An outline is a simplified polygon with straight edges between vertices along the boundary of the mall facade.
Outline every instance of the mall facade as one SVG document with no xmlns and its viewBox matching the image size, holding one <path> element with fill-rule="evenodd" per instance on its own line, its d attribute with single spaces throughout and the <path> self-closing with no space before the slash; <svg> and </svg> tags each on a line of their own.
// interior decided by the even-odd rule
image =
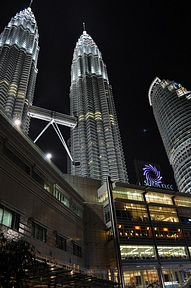
<svg viewBox="0 0 191 288">
<path fill-rule="evenodd" d="M 149 187 L 137 186 L 126 184 L 108 182 L 107 184 L 102 186 L 98 191 L 99 201 L 104 205 L 104 214 L 105 222 L 108 228 L 108 248 L 109 246 L 109 240 L 115 248 L 116 262 L 121 269 L 122 281 L 125 287 L 146 287 L 151 283 L 158 283 L 162 287 L 181 287 L 189 276 L 191 271 L 191 260 L 190 256 L 191 250 L 191 196 L 187 194 Z M 113 261 L 111 256 L 110 262 Z"/>
<path fill-rule="evenodd" d="M 46 261 L 50 267 L 51 271 L 55 271 L 51 282 L 54 287 L 64 287 L 67 278 L 67 287 L 74 287 L 75 281 L 78 287 L 146 287 L 150 284 L 159 282 L 162 287 L 178 287 L 189 277 L 191 269 L 191 195 L 162 189 L 108 181 L 101 186 L 101 181 L 61 173 L 51 161 L 46 159 L 44 153 L 4 115 L 0 113 L 0 223 L 1 231 L 10 239 L 24 239 L 36 247 L 37 257 L 40 261 Z M 40 287 L 46 287 L 48 279 L 45 279 Z M 120 282 L 121 286 L 117 286 L 116 282 Z M 62 280 L 59 276 L 62 272 Z"/>
</svg>

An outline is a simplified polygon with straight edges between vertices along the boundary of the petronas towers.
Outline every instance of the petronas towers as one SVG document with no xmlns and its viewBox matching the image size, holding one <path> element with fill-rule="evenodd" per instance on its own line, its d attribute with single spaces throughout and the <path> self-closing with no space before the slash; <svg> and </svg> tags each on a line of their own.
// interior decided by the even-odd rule
<svg viewBox="0 0 191 288">
<path fill-rule="evenodd" d="M 32 105 L 35 86 L 37 71 L 37 63 L 39 47 L 38 46 L 38 31 L 35 19 L 30 7 L 16 14 L 11 20 L 0 36 L 0 108 L 8 117 L 14 121 L 16 120 L 21 122 L 21 127 L 24 132 L 28 133 L 30 120 L 27 114 L 29 104 Z"/>
<path fill-rule="evenodd" d="M 102 60 L 102 56 L 97 46 L 91 37 L 84 30 L 77 43 L 74 51 L 71 72 L 70 103 L 70 115 L 76 117 L 78 125 L 71 130 L 70 149 L 74 162 L 78 162 L 79 165 L 71 165 L 70 174 L 104 181 L 108 175 L 113 180 L 127 182 L 128 179 L 120 134 L 111 86 L 108 79 L 106 66 Z M 22 132 L 29 133 L 30 117 L 28 110 L 32 106 L 37 72 L 37 62 L 39 49 L 38 42 L 38 31 L 36 21 L 30 7 L 18 13 L 11 20 L 0 36 L 0 109 L 11 121 L 20 120 Z"/>
<path fill-rule="evenodd" d="M 108 78 L 106 67 L 102 59 L 102 56 L 97 46 L 91 37 L 84 30 L 77 43 L 74 51 L 71 72 L 70 105 L 72 115 L 77 116 L 78 124 L 76 128 L 71 131 L 71 152 L 75 160 L 81 162 L 80 166 L 71 166 L 71 174 L 97 179 L 105 179 L 109 174 L 113 180 L 127 181 L 127 175 L 122 147 L 112 91 Z"/>
</svg>

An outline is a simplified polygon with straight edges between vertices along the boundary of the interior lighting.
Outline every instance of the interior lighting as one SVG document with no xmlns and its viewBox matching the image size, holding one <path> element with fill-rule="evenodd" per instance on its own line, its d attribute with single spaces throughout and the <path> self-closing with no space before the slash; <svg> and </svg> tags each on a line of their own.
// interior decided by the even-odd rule
<svg viewBox="0 0 191 288">
<path fill-rule="evenodd" d="M 163 228 L 163 231 L 168 231 L 168 228 Z"/>
<path fill-rule="evenodd" d="M 135 230 L 140 230 L 140 226 L 135 226 L 135 228 L 134 226 Z"/>
</svg>

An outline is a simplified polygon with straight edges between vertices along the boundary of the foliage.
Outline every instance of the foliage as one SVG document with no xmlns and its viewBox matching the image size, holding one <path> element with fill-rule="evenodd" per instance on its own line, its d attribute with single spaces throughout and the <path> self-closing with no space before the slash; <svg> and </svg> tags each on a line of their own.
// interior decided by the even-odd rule
<svg viewBox="0 0 191 288">
<path fill-rule="evenodd" d="M 13 240 L 6 239 L 2 232 L 0 235 L 0 283 L 1 287 L 7 287 L 5 288 L 14 287 L 24 287 L 23 284 L 25 282 L 25 278 L 28 276 L 29 272 L 35 268 L 35 250 L 33 246 L 29 243 L 23 239 L 11 239 Z"/>
</svg>

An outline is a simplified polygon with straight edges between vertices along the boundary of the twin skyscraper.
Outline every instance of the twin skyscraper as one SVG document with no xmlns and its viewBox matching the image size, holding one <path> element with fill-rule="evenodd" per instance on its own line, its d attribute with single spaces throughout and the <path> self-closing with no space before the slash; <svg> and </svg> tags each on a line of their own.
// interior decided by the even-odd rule
<svg viewBox="0 0 191 288">
<path fill-rule="evenodd" d="M 128 177 L 114 102 L 111 86 L 108 79 L 106 66 L 103 61 L 101 53 L 92 38 L 87 33 L 84 28 L 83 33 L 78 40 L 74 51 L 71 69 L 70 104 L 70 117 L 68 123 L 75 118 L 76 123 L 71 130 L 69 148 L 73 162 L 70 166 L 70 174 L 104 181 L 108 175 L 114 181 L 128 182 Z M 18 121 L 21 129 L 25 134 L 29 133 L 31 113 L 33 106 L 33 102 L 37 72 L 37 64 L 39 49 L 38 40 L 39 38 L 37 24 L 30 7 L 28 7 L 12 18 L 0 36 L 0 111 L 13 122 Z M 156 78 L 149 89 L 149 101 L 153 108 L 154 115 L 171 165 L 174 171 L 175 179 L 180 192 L 191 192 L 191 116 L 190 93 L 185 88 L 173 81 L 163 80 Z M 55 119 L 49 119 L 51 123 Z M 74 166 L 73 163 L 80 163 Z"/>
<path fill-rule="evenodd" d="M 102 56 L 97 46 L 93 40 L 84 30 L 76 45 L 73 56 L 71 71 L 70 104 L 70 114 L 77 119 L 77 125 L 71 129 L 70 146 L 71 156 L 75 163 L 79 163 L 79 165 L 70 165 L 71 174 L 100 180 L 104 181 L 108 175 L 115 181 L 128 182 L 128 178 L 127 173 L 115 108 L 111 85 L 109 83 L 106 66 L 102 60 Z M 39 35 L 35 18 L 29 6 L 12 18 L 0 36 L 0 109 L 13 122 L 18 121 L 23 132 L 27 134 L 29 130 L 30 122 L 30 113 L 33 102 L 36 78 L 37 74 L 37 62 L 39 49 L 38 42 Z"/>
</svg>

